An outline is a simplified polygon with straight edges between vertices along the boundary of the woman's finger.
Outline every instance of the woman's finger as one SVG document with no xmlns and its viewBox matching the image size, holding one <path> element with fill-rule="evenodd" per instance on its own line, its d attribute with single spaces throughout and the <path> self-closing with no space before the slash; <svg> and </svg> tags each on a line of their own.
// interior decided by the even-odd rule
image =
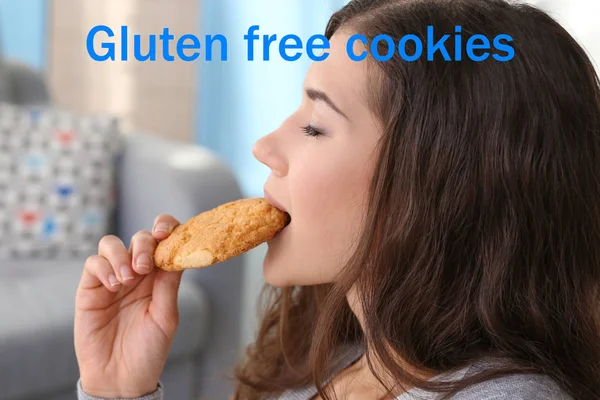
<svg viewBox="0 0 600 400">
<path fill-rule="evenodd" d="M 83 270 L 81 279 L 76 294 L 75 304 L 76 312 L 83 310 L 98 310 L 110 306 L 118 295 L 122 286 L 117 279 L 109 262 L 103 257 L 96 255 L 92 255 L 86 259 Z"/>
<path fill-rule="evenodd" d="M 120 290 L 121 284 L 117 278 L 109 261 L 104 257 L 97 255 L 93 255 L 88 257 L 85 263 L 80 286 L 81 289 L 93 289 L 102 285 L 112 292 L 116 292 Z"/>
<path fill-rule="evenodd" d="M 161 327 L 163 331 L 169 334 L 174 333 L 179 323 L 178 296 L 178 292 L 182 277 L 183 271 L 166 271 L 158 269 L 154 281 L 152 301 L 149 308 L 150 313 L 154 319 Z"/>
<path fill-rule="evenodd" d="M 98 255 L 102 256 L 107 259 L 110 263 L 116 276 L 121 283 L 128 286 L 134 282 L 137 275 L 131 267 L 131 256 L 121 239 L 113 235 L 108 235 L 103 237 L 100 241 L 98 249 Z"/>
<path fill-rule="evenodd" d="M 153 225 L 152 234 L 154 238 L 158 240 L 162 240 L 169 236 L 172 232 L 175 227 L 179 225 L 179 221 L 176 220 L 173 216 L 166 214 L 161 214 L 156 217 Z"/>
<path fill-rule="evenodd" d="M 130 246 L 131 253 L 133 262 L 132 263 L 134 271 L 142 275 L 150 273 L 154 265 L 153 255 L 157 245 L 157 241 L 153 236 L 151 232 L 142 230 L 133 235 Z"/>
</svg>

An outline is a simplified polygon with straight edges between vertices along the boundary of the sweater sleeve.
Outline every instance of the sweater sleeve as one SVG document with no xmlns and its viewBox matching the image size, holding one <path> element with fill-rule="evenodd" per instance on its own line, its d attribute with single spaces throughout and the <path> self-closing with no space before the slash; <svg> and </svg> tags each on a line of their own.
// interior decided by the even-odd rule
<svg viewBox="0 0 600 400">
<path fill-rule="evenodd" d="M 161 382 L 158 382 L 157 390 L 153 392 L 142 397 L 123 399 L 125 398 L 100 398 L 91 396 L 85 393 L 81 385 L 81 381 L 78 379 L 77 386 L 77 399 L 80 400 L 163 400 L 163 396 L 164 392 Z"/>
</svg>

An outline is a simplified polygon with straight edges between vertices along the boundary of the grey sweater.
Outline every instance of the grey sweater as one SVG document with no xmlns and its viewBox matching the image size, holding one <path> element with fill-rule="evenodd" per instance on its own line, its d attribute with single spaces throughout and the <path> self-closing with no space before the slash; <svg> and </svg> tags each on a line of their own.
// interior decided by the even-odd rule
<svg viewBox="0 0 600 400">
<path fill-rule="evenodd" d="M 471 387 L 454 396 L 453 399 L 460 400 L 574 400 L 563 391 L 554 381 L 543 375 L 531 374 L 529 375 L 512 375 L 484 382 Z M 331 377 L 357 360 L 363 353 L 363 349 L 359 346 L 349 346 L 340 350 L 337 357 L 333 361 L 331 368 Z M 312 385 L 301 389 L 290 390 L 271 400 L 310 400 L 317 392 Z M 486 362 L 480 362 L 453 374 L 443 374 L 431 379 L 449 381 L 459 379 L 478 372 L 486 368 Z M 396 400 L 436 400 L 439 395 L 417 389 L 412 389 L 396 398 Z M 145 396 L 130 400 L 164 400 L 164 390 L 162 385 L 159 381 L 158 389 L 154 392 Z M 87 395 L 82 388 L 79 380 L 77 386 L 78 400 L 126 400 L 124 399 L 103 399 Z"/>
</svg>

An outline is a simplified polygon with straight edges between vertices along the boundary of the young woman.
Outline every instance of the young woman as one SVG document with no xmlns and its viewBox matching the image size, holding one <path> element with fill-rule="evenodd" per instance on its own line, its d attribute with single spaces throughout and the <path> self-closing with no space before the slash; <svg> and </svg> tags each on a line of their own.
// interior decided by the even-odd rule
<svg viewBox="0 0 600 400">
<path fill-rule="evenodd" d="M 592 63 L 574 39 L 550 17 L 534 8 L 498 0 L 354 0 L 332 17 L 325 32 L 332 45 L 327 60 L 313 63 L 306 77 L 302 105 L 277 130 L 256 142 L 253 155 L 273 171 L 265 185 L 265 198 L 291 214 L 292 222 L 269 242 L 263 270 L 272 296 L 256 340 L 237 370 L 236 399 L 527 399 L 600 399 L 600 88 Z M 107 236 L 100 242 L 99 253 L 86 261 L 76 301 L 75 344 L 81 375 L 79 397 L 161 399 L 162 387 L 158 381 L 177 325 L 177 289 L 182 275 L 155 269 L 150 254 L 178 223 L 170 216 L 160 215 L 152 232 L 138 232 L 128 250 L 118 238 Z M 435 27 L 436 42 L 446 33 L 445 49 L 454 56 L 472 34 L 512 36 L 513 59 L 475 61 L 463 55 L 462 61 L 447 61 L 439 52 L 431 61 L 425 56 L 409 63 L 396 53 L 390 61 L 352 61 L 345 48 L 351 35 L 362 34 L 371 42 L 378 34 L 387 34 L 396 41 L 411 33 L 427 41 L 428 26 Z M 358 55 L 366 48 L 359 40 L 352 49 Z M 378 54 L 387 54 L 386 41 L 381 41 Z M 407 54 L 415 54 L 414 42 L 407 42 Z M 462 26 L 462 45 L 457 40 L 456 26 Z"/>
</svg>

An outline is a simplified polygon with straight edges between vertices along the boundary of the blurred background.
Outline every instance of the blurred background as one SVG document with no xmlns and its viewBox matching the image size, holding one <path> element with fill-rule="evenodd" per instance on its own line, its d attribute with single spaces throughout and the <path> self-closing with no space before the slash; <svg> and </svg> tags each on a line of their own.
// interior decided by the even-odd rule
<svg viewBox="0 0 600 400">
<path fill-rule="evenodd" d="M 282 61 L 277 53 L 268 61 L 247 61 L 245 43 L 241 40 L 250 25 L 260 25 L 259 35 L 295 33 L 303 39 L 322 32 L 330 15 L 348 1 L 342 0 L 277 1 L 273 0 L 252 1 L 226 0 L 215 1 L 179 0 L 175 3 L 168 0 L 69 0 L 12 2 L 4 0 L 0 14 L 14 22 L 3 30 L 7 56 L 20 58 L 44 70 L 56 104 L 81 112 L 108 113 L 121 117 L 123 129 L 139 131 L 179 141 L 197 143 L 217 153 L 235 173 L 244 197 L 262 197 L 269 170 L 254 159 L 250 150 L 257 139 L 275 129 L 298 106 L 301 96 L 301 86 L 310 61 L 306 56 L 295 62 Z M 228 40 L 229 61 L 204 61 L 203 52 L 197 62 L 167 61 L 159 59 L 155 62 L 97 62 L 90 59 L 83 45 L 90 28 L 102 23 L 113 28 L 118 36 L 118 26 L 127 25 L 131 33 L 146 35 L 142 46 L 146 49 L 149 33 L 160 33 L 165 26 L 177 37 L 187 33 L 197 34 L 203 42 L 205 34 L 223 34 Z M 266 250 L 264 245 L 250 253 L 244 291 L 246 297 L 242 341 L 250 340 L 253 333 L 254 298 L 262 285 L 262 258 Z M 26 28 L 18 22 L 19 12 L 34 18 Z"/>
<path fill-rule="evenodd" d="M 344 0 L 306 0 L 298 1 L 260 0 L 249 1 L 231 0 L 207 1 L 191 0 L 0 0 L 0 69 L 3 79 L 10 79 L 12 91 L 25 90 L 29 93 L 25 100 L 15 93 L 1 100 L 22 106 L 37 104 L 68 111 L 74 115 L 105 115 L 118 117 L 122 132 L 136 134 L 116 174 L 124 193 L 115 198 L 118 231 L 124 240 L 138 229 L 150 229 L 155 215 L 164 212 L 183 220 L 200 211 L 240 197 L 263 197 L 262 187 L 270 171 L 252 157 L 251 149 L 257 139 L 275 129 L 300 103 L 302 82 L 310 61 L 306 56 L 295 62 L 285 62 L 277 54 L 268 61 L 246 61 L 243 37 L 250 25 L 261 25 L 258 34 L 296 34 L 304 40 L 314 34 L 323 32 L 329 16 L 348 1 Z M 197 293 L 191 285 L 185 305 L 203 310 L 201 317 L 190 311 L 190 320 L 198 322 L 182 326 L 181 350 L 190 349 L 211 353 L 200 342 L 185 340 L 183 336 L 233 335 L 225 348 L 215 345 L 214 352 L 227 351 L 235 340 L 239 352 L 255 334 L 257 296 L 263 285 L 262 262 L 266 249 L 264 245 L 249 252 L 220 277 L 207 272 L 196 280 L 207 289 Z M 203 55 L 196 62 L 166 62 L 160 56 L 156 62 L 96 62 L 89 57 L 84 43 L 91 27 L 101 24 L 113 27 L 119 55 L 119 26 L 128 25 L 130 34 L 142 35 L 142 48 L 148 48 L 148 34 L 160 34 L 166 26 L 175 37 L 188 33 L 197 35 L 203 40 L 205 34 L 222 34 L 227 36 L 229 60 L 205 62 Z M 559 20 L 587 50 L 598 66 L 600 59 L 600 3 L 596 0 L 529 0 Z M 71 383 L 73 365 L 64 368 L 59 361 L 54 382 L 50 378 L 38 389 L 0 383 L 0 399 L 44 398 L 49 399 L 74 398 Z M 32 347 L 19 332 L 39 322 L 19 319 L 6 305 L 0 312 L 0 360 L 24 358 L 32 365 L 46 365 L 34 354 L 14 356 L 17 346 Z M 223 398 L 223 388 L 212 378 L 195 386 L 193 364 L 180 363 L 167 378 L 190 389 L 182 394 L 173 392 L 171 398 Z M 58 324 L 40 304 L 33 304 L 31 309 L 40 308 L 47 319 L 48 329 L 34 337 L 40 344 L 40 352 L 56 343 Z M 4 272 L 3 278 L 8 290 L 34 291 L 36 287 L 19 263 L 19 274 Z M 16 375 L 17 366 L 0 362 L 0 376 Z M 68 319 L 70 302 L 62 306 L 62 317 Z M 17 375 L 30 368 L 30 376 L 35 380 L 35 367 L 24 366 Z M 69 277 L 81 268 L 81 262 L 75 262 Z M 59 285 L 58 281 L 46 281 L 41 290 L 51 290 L 48 282 Z M 10 131 L 2 130 L 3 140 L 8 144 Z M 0 261 L 0 269 L 9 270 L 8 261 Z M 203 333 L 204 324 L 218 327 Z M 227 321 L 213 322 L 227 313 Z M 171 364 L 179 363 L 176 354 Z M 9 162 L 0 166 L 9 170 Z M 58 377 L 70 374 L 69 380 Z"/>
</svg>

